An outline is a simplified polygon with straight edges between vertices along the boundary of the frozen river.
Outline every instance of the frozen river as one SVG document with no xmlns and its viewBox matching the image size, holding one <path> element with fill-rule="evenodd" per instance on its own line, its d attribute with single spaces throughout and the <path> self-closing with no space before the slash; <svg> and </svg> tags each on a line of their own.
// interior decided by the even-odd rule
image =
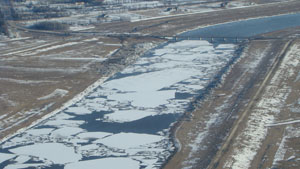
<svg viewBox="0 0 300 169">
<path fill-rule="evenodd" d="M 221 70 L 233 56 L 236 46 L 232 44 L 224 44 L 215 46 L 205 41 L 181 41 L 176 43 L 165 44 L 142 57 L 133 65 L 106 81 L 83 99 L 59 113 L 5 142 L 1 145 L 0 158 L 2 163 L 0 167 L 7 169 L 33 167 L 39 166 L 45 168 L 58 168 L 82 169 L 83 167 L 94 168 L 100 166 L 104 168 L 119 169 L 159 168 L 175 149 L 169 138 L 169 130 L 172 123 L 189 108 L 193 96 L 197 96 L 211 81 L 214 76 Z"/>
<path fill-rule="evenodd" d="M 121 169 L 142 169 L 159 168 L 173 152 L 175 148 L 170 138 L 170 127 L 191 105 L 192 100 L 201 93 L 220 75 L 220 71 L 226 69 L 231 61 L 236 58 L 237 44 L 211 44 L 206 41 L 195 41 L 191 40 L 164 44 L 143 56 L 134 64 L 107 80 L 78 102 L 49 118 L 0 144 L 0 168 L 11 169 L 23 168 L 76 169 L 88 168 Z"/>
</svg>

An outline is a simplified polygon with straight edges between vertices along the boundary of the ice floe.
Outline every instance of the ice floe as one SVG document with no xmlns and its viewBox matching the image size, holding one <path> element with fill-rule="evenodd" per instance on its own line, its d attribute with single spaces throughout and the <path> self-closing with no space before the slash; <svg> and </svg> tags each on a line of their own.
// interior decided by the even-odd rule
<svg viewBox="0 0 300 169">
<path fill-rule="evenodd" d="M 82 139 L 92 139 L 90 138 L 100 139 L 110 135 L 112 135 L 112 133 L 102 132 L 84 132 L 86 133 L 81 133 L 76 136 Z"/>
<path fill-rule="evenodd" d="M 55 127 L 66 127 L 66 126 L 70 127 L 77 126 L 84 123 L 84 121 L 74 120 L 57 120 L 53 119 L 53 120 L 46 122 L 45 125 L 47 125 Z"/>
<path fill-rule="evenodd" d="M 126 149 L 131 148 L 138 147 L 142 145 L 146 145 L 152 143 L 157 142 L 163 139 L 164 137 L 162 136 L 145 134 L 127 133 L 119 133 L 103 139 L 95 141 L 94 143 L 101 143 L 108 146 L 122 149 Z"/>
<path fill-rule="evenodd" d="M 104 121 L 119 122 L 128 122 L 138 120 L 151 115 L 151 112 L 148 112 L 136 110 L 125 110 L 121 111 L 118 111 L 115 113 L 105 115 L 104 117 L 106 120 Z M 152 112 L 152 115 L 156 115 L 156 113 Z"/>
<path fill-rule="evenodd" d="M 41 163 L 27 163 L 25 164 L 13 164 L 6 167 L 3 169 L 16 169 L 27 168 L 31 167 L 29 168 L 37 168 L 43 166 L 45 166 L 45 164 Z"/>
<path fill-rule="evenodd" d="M 0 163 L 1 163 L 8 160 L 12 159 L 13 158 L 17 156 L 14 154 L 0 153 Z"/>
<path fill-rule="evenodd" d="M 21 163 L 21 164 L 26 162 L 30 160 L 30 157 L 22 155 L 19 156 L 15 159 L 13 160 L 16 161 L 17 163 Z"/>
<path fill-rule="evenodd" d="M 100 159 L 92 160 L 82 161 L 75 163 L 67 164 L 65 167 L 65 169 L 73 169 L 92 168 L 96 168 L 100 166 L 102 167 L 100 168 L 118 169 L 122 168 L 123 169 L 139 169 L 140 167 L 139 162 L 135 160 L 128 158 L 102 158 L 104 159 Z"/>
<path fill-rule="evenodd" d="M 29 145 L 12 149 L 8 150 L 13 153 L 18 154 L 32 156 L 52 162 L 56 164 L 64 164 L 72 162 L 76 162 L 82 158 L 80 154 L 76 154 L 73 148 L 72 147 L 68 147 L 62 144 L 58 143 L 42 143 L 44 144 L 39 144 Z"/>
<path fill-rule="evenodd" d="M 58 129 L 54 131 L 51 133 L 53 136 L 60 137 L 66 137 L 70 136 L 83 132 L 84 130 L 80 128 L 72 127 L 65 127 Z"/>
<path fill-rule="evenodd" d="M 26 131 L 27 134 L 37 136 L 43 135 L 51 133 L 51 131 L 55 130 L 52 128 L 45 128 L 43 129 L 34 129 Z"/>
<path fill-rule="evenodd" d="M 69 112 L 73 114 L 80 115 L 86 114 L 90 114 L 91 112 L 88 108 L 84 107 L 70 107 L 65 111 L 68 112 Z"/>
</svg>

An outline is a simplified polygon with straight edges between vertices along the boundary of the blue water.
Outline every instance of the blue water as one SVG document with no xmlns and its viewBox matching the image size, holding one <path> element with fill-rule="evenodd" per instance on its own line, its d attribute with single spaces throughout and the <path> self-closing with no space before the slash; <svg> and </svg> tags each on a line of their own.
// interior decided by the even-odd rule
<svg viewBox="0 0 300 169">
<path fill-rule="evenodd" d="M 234 37 L 252 37 L 261 34 L 281 30 L 288 28 L 300 26 L 300 13 L 295 13 L 297 14 L 290 14 L 270 17 L 254 19 L 247 20 L 243 21 L 239 21 L 222 24 L 219 24 L 214 26 L 210 26 L 191 31 L 184 33 L 181 34 L 180 37 Z"/>
</svg>

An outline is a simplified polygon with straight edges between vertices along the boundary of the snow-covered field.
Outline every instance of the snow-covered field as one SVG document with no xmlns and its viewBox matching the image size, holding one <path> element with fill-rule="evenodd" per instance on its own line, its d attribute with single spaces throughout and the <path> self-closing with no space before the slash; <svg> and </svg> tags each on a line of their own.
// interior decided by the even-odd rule
<svg viewBox="0 0 300 169">
<path fill-rule="evenodd" d="M 70 30 L 73 31 L 81 31 L 93 29 L 95 27 L 91 24 L 110 22 L 131 21 L 133 22 L 145 20 L 150 20 L 160 18 L 169 17 L 199 13 L 210 12 L 212 11 L 223 10 L 221 7 L 221 2 L 212 2 L 208 0 L 181 0 L 164 2 L 162 1 L 129 1 L 125 0 L 121 1 L 119 0 L 115 1 L 111 0 L 105 2 L 100 6 L 87 7 L 83 5 L 68 3 L 48 4 L 54 8 L 63 9 L 68 10 L 68 14 L 66 16 L 54 18 L 44 18 L 42 15 L 40 19 L 28 20 L 23 24 L 30 26 L 37 22 L 50 21 L 55 21 L 71 25 Z M 251 6 L 256 4 L 242 1 L 243 2 L 229 2 L 226 8 L 241 8 Z M 32 12 L 32 9 L 26 6 L 31 6 L 26 2 L 19 2 L 19 4 L 14 8 L 24 10 L 28 12 Z M 154 12 L 146 13 L 143 11 L 155 9 Z M 176 5 L 176 9 L 174 8 Z"/>
<path fill-rule="evenodd" d="M 295 71 L 298 65 L 299 61 L 298 57 L 299 49 L 297 45 L 294 45 L 289 51 L 284 58 L 280 66 L 272 78 L 269 85 L 266 86 L 265 90 L 262 95 L 262 99 L 258 101 L 258 102 L 253 109 L 245 128 L 237 137 L 237 141 L 233 143 L 234 150 L 231 158 L 226 161 L 225 166 L 227 168 L 237 169 L 244 168 L 250 168 L 252 161 L 259 150 L 268 133 L 269 129 L 268 127 L 279 125 L 283 125 L 296 123 L 297 120 L 288 122 L 274 123 L 280 114 L 284 112 L 283 110 L 286 103 L 288 97 L 292 91 L 291 87 L 287 83 L 288 79 L 296 75 Z M 283 138 L 278 150 L 275 156 L 274 163 L 275 165 L 277 161 L 283 160 L 284 155 L 286 150 L 284 149 L 285 139 L 291 137 L 290 135 Z"/>
<path fill-rule="evenodd" d="M 120 73 L 109 79 L 79 101 L 48 119 L 0 144 L 0 166 L 6 169 L 33 167 L 52 167 L 72 169 L 81 168 L 94 168 L 99 165 L 104 168 L 119 169 L 159 168 L 174 150 L 174 146 L 170 140 L 169 135 L 170 126 L 175 122 L 177 118 L 185 112 L 194 96 L 206 87 L 219 70 L 232 58 L 236 45 L 229 44 L 213 45 L 205 41 L 181 41 L 174 43 L 170 43 L 154 50 Z M 62 92 L 57 92 L 44 97 L 50 97 Z"/>
</svg>

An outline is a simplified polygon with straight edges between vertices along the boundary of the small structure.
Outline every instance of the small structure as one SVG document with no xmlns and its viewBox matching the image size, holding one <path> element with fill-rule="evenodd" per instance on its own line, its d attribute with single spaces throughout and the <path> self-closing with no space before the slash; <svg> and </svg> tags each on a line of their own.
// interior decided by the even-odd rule
<svg viewBox="0 0 300 169">
<path fill-rule="evenodd" d="M 220 5 L 221 8 L 225 8 L 228 4 L 228 2 L 226 0 L 224 3 L 223 1 Z"/>
<path fill-rule="evenodd" d="M 85 4 L 85 2 L 76 2 L 75 5 L 80 6 L 86 5 Z"/>
</svg>

